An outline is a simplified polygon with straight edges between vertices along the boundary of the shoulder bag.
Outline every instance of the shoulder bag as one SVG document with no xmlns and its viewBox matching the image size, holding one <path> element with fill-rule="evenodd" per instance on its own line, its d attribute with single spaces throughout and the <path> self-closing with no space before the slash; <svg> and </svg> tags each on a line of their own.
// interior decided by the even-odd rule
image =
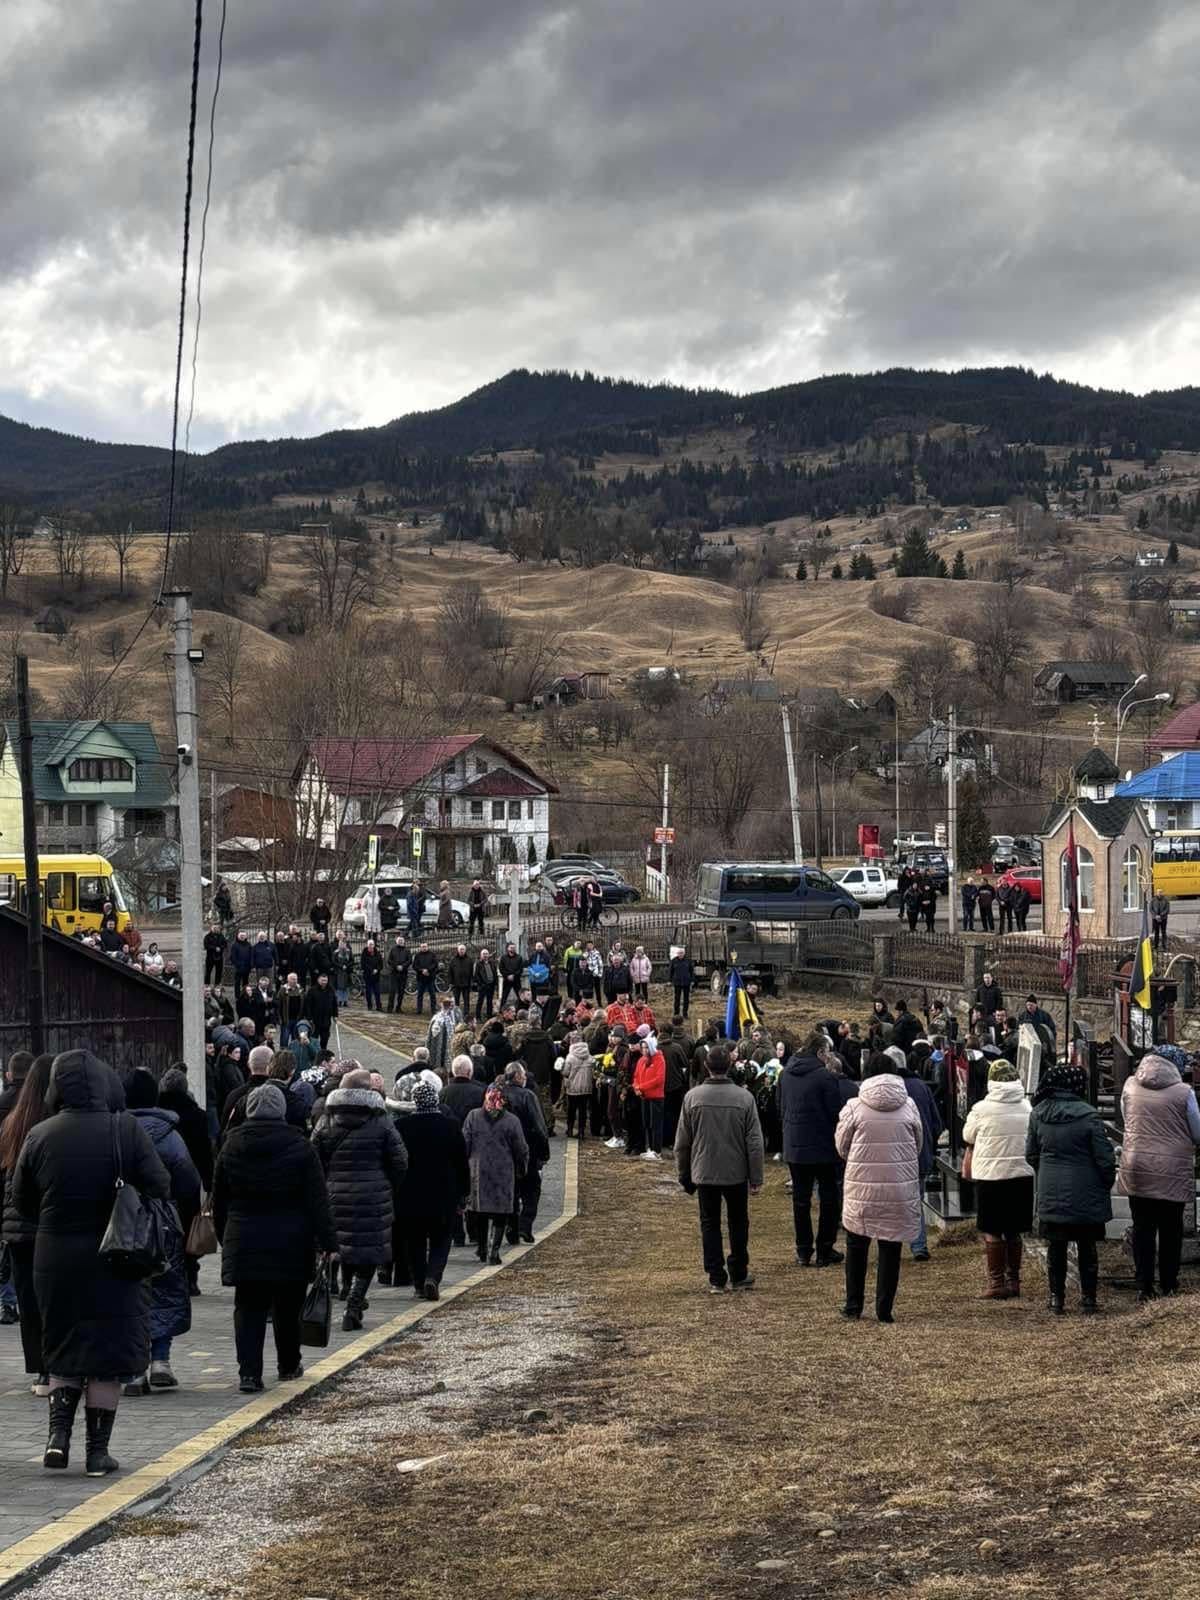
<svg viewBox="0 0 1200 1600">
<path fill-rule="evenodd" d="M 178 1251 L 181 1229 L 177 1213 L 170 1201 L 148 1198 L 124 1179 L 118 1113 L 110 1117 L 115 1175 L 115 1194 L 109 1220 L 99 1248 L 100 1257 L 117 1277 L 130 1281 L 139 1281 L 159 1276 L 167 1270 Z"/>
<path fill-rule="evenodd" d="M 300 1343 L 305 1346 L 324 1348 L 328 1346 L 331 1334 L 332 1306 L 329 1278 L 329 1256 L 322 1254 L 318 1260 L 317 1270 L 302 1307 L 300 1323 Z"/>
<path fill-rule="evenodd" d="M 202 1192 L 200 1209 L 190 1225 L 185 1245 L 185 1255 L 197 1259 L 215 1253 L 218 1249 L 218 1243 L 212 1218 L 212 1203 L 209 1195 Z"/>
</svg>

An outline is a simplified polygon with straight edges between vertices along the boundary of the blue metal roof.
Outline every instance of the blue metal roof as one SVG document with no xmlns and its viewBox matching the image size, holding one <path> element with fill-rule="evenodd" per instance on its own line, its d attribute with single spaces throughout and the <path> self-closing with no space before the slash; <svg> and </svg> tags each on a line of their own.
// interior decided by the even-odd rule
<svg viewBox="0 0 1200 1600">
<path fill-rule="evenodd" d="M 1116 796 L 1167 801 L 1200 800 L 1200 751 L 1188 751 L 1177 755 L 1164 762 L 1146 769 L 1129 780 L 1118 785 L 1115 790 Z"/>
</svg>

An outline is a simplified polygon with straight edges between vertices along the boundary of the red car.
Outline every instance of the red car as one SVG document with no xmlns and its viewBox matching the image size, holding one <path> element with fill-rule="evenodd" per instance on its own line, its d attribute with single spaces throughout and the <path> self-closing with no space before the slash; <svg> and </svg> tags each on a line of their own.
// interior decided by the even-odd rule
<svg viewBox="0 0 1200 1600">
<path fill-rule="evenodd" d="M 1021 887 L 1028 891 L 1032 902 L 1038 904 L 1042 903 L 1042 878 L 1041 869 L 1036 867 L 1018 866 L 1008 870 L 999 878 L 1000 883 Z"/>
</svg>

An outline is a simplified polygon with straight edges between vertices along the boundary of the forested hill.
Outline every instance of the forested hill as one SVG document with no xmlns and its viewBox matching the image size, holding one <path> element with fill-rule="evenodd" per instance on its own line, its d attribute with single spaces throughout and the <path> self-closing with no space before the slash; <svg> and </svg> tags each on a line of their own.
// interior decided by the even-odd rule
<svg viewBox="0 0 1200 1600">
<path fill-rule="evenodd" d="M 241 511 L 284 491 L 319 493 L 372 482 L 402 488 L 405 498 L 448 503 L 478 475 L 467 457 L 524 447 L 580 458 L 617 450 L 657 457 L 661 440 L 717 423 L 751 428 L 747 459 L 771 463 L 803 449 L 846 446 L 873 435 L 923 435 L 944 423 L 983 427 L 993 448 L 1027 442 L 1104 448 L 1129 460 L 1167 448 L 1200 449 L 1200 388 L 1136 395 L 1070 384 L 1020 368 L 987 368 L 948 372 L 899 369 L 864 375 L 835 375 L 744 396 L 561 372 L 514 371 L 445 408 L 407 415 L 378 428 L 338 431 L 308 439 L 238 442 L 193 460 L 188 471 L 192 508 Z M 0 419 L 0 497 L 31 504 L 153 501 L 162 491 L 165 453 L 151 448 L 98 443 Z"/>
</svg>

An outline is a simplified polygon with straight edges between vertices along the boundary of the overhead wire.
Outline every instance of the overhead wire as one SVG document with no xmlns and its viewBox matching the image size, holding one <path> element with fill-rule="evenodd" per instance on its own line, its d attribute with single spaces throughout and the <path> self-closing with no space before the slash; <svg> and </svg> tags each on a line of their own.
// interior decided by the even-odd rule
<svg viewBox="0 0 1200 1600">
<path fill-rule="evenodd" d="M 206 179 L 198 248 L 195 296 L 195 316 L 192 351 L 189 402 L 184 437 L 183 458 L 180 477 L 180 498 L 182 495 L 190 447 L 190 435 L 194 414 L 197 377 L 198 353 L 203 307 L 202 295 L 208 220 L 211 203 L 217 103 L 219 98 L 222 78 L 224 43 L 227 13 L 227 0 L 222 0 L 218 34 L 216 67 L 209 116 Z"/>
</svg>

